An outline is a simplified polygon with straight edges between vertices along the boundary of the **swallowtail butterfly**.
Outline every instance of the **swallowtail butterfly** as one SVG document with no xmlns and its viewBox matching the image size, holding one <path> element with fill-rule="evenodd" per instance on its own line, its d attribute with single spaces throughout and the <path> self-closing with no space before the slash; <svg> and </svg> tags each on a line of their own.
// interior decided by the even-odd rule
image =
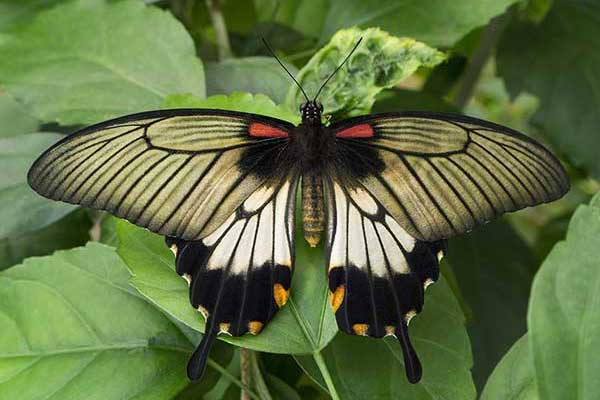
<svg viewBox="0 0 600 400">
<path fill-rule="evenodd" d="M 296 192 L 300 188 L 304 238 L 314 247 L 323 237 L 326 247 L 330 300 L 340 329 L 349 334 L 380 338 L 389 335 L 399 338 L 409 382 L 418 382 L 423 370 L 408 337 L 408 321 L 423 309 L 425 288 L 439 278 L 439 263 L 446 250 L 447 238 L 470 230 L 507 212 L 560 198 L 569 188 L 568 177 L 558 160 L 539 143 L 509 128 L 466 116 L 424 112 L 402 112 L 362 116 L 323 125 L 321 102 L 309 99 L 300 87 L 307 101 L 301 107 L 302 122 L 298 126 L 267 116 L 213 109 L 181 109 L 152 111 L 122 117 L 88 127 L 63 139 L 37 158 L 28 174 L 29 186 L 45 197 L 106 211 L 164 236 L 176 254 L 176 271 L 190 283 L 190 303 L 206 317 L 206 333 L 187 366 L 190 379 L 197 379 L 203 374 L 210 348 L 219 331 L 235 336 L 259 333 L 288 300 L 294 264 L 294 243 Z"/>
</svg>

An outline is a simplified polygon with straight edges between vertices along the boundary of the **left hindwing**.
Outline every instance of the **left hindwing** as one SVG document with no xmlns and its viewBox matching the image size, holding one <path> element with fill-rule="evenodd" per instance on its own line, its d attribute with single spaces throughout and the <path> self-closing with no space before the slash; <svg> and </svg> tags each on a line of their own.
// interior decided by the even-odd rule
<svg viewBox="0 0 600 400">
<path fill-rule="evenodd" d="M 210 235 L 198 241 L 188 241 L 168 237 L 167 242 L 176 253 L 176 271 L 190 283 L 190 301 L 193 307 L 199 310 L 206 318 L 205 338 L 191 360 L 188 369 L 191 378 L 197 378 L 204 367 L 211 343 L 217 333 L 223 332 L 237 337 L 248 332 L 258 334 L 288 299 L 294 260 L 294 222 L 295 196 L 298 177 L 292 170 L 288 175 L 271 181 L 258 189 Z"/>
<path fill-rule="evenodd" d="M 422 240 L 434 241 L 465 232 L 504 213 L 559 198 L 569 189 L 568 177 L 556 157 L 534 140 L 508 128 L 473 118 L 455 115 L 420 112 L 406 112 L 359 117 L 333 124 L 330 128 L 336 136 L 336 168 L 351 179 L 359 181 L 387 210 L 401 226 L 413 236 Z"/>
<path fill-rule="evenodd" d="M 329 225 L 327 242 L 328 254 L 328 272 L 331 303 L 336 315 L 338 326 L 346 333 L 376 337 L 391 335 L 398 337 L 404 353 L 407 376 L 412 383 L 418 381 L 421 374 L 420 364 L 408 337 L 408 322 L 412 316 L 421 311 L 424 299 L 424 288 L 439 277 L 439 263 L 445 248 L 445 241 L 429 243 L 418 241 L 399 225 L 379 201 L 359 183 L 351 184 L 336 175 L 325 178 Z"/>
</svg>

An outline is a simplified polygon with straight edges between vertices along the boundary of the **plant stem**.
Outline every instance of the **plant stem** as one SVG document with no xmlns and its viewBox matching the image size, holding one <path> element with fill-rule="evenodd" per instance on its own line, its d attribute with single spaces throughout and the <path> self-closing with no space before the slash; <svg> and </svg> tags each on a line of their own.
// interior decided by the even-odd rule
<svg viewBox="0 0 600 400">
<path fill-rule="evenodd" d="M 246 392 L 251 399 L 256 400 L 261 400 L 257 394 L 247 386 L 234 376 L 225 368 L 213 360 L 209 358 L 208 361 L 208 365 L 219 372 L 237 386 L 244 392 Z"/>
<path fill-rule="evenodd" d="M 481 36 L 480 42 L 477 48 L 473 54 L 469 63 L 459 83 L 459 88 L 454 100 L 454 104 L 460 109 L 463 109 L 472 96 L 475 87 L 477 83 L 482 70 L 491 55 L 500 36 L 509 19 L 509 14 L 508 12 L 492 19 L 485 29 Z"/>
<path fill-rule="evenodd" d="M 221 10 L 220 4 L 220 0 L 206 0 L 206 4 L 215 32 L 215 40 L 216 40 L 218 56 L 219 60 L 227 59 L 232 57 L 232 53 L 227 29 L 224 17 Z"/>
<path fill-rule="evenodd" d="M 328 390 L 332 400 L 340 400 L 339 394 L 337 392 L 334 384 L 326 364 L 325 361 L 320 352 L 316 351 L 318 352 L 313 353 L 313 357 L 318 366 L 319 369 L 325 381 Z"/>
<path fill-rule="evenodd" d="M 240 368 L 241 380 L 243 384 L 247 387 L 251 387 L 250 370 L 250 351 L 245 348 L 240 348 Z M 241 400 L 249 400 L 249 394 L 245 390 L 241 390 Z"/>
</svg>

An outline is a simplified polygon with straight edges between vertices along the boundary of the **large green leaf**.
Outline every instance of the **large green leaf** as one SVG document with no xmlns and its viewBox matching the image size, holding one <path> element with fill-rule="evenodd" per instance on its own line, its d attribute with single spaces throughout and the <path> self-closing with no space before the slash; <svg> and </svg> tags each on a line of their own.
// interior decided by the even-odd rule
<svg viewBox="0 0 600 400">
<path fill-rule="evenodd" d="M 185 336 L 164 316 L 141 298 L 128 284 L 130 273 L 113 249 L 100 244 L 92 243 L 83 248 L 58 252 L 51 256 L 27 259 L 24 264 L 0 272 L 0 323 L 0 391 L 3 399 L 62 399 L 159 399 L 170 398 L 186 387 L 185 366 L 191 347 Z"/>
<path fill-rule="evenodd" d="M 43 122 L 57 121 L 62 124 L 77 124 L 90 123 L 120 115 L 159 107 L 164 97 L 172 92 L 190 92 L 198 96 L 204 96 L 204 77 L 201 61 L 196 58 L 194 46 L 187 33 L 171 14 L 154 7 L 146 7 L 143 2 L 132 0 L 113 2 L 98 0 L 81 0 L 67 3 L 39 13 L 30 24 L 18 27 L 0 40 L 0 85 Z"/>
<path fill-rule="evenodd" d="M 542 21 L 550 10 L 552 6 L 553 0 L 521 0 L 519 4 L 519 8 L 521 13 L 532 21 L 538 23 Z"/>
<path fill-rule="evenodd" d="M 296 241 L 296 264 L 291 290 L 291 296 L 287 303 L 258 336 L 246 335 L 241 337 L 219 336 L 223 340 L 233 344 L 261 351 L 292 354 L 311 353 L 324 347 L 333 337 L 337 331 L 334 315 L 328 303 L 328 292 L 324 268 L 325 263 L 322 246 L 313 250 L 307 245 L 299 231 Z M 174 257 L 165 245 L 163 237 L 134 226 L 120 219 L 116 227 L 119 240 L 118 251 L 133 273 L 131 284 L 152 303 L 177 320 L 196 330 L 204 331 L 204 320 L 200 315 L 189 303 L 188 287 L 185 281 L 176 274 Z"/>
<path fill-rule="evenodd" d="M 597 194 L 589 205 L 582 205 L 576 211 L 569 225 L 566 240 L 557 244 L 545 260 L 533 283 L 528 319 L 529 331 L 539 394 L 543 400 L 562 399 L 597 399 L 600 389 L 598 349 L 600 345 L 600 250 L 599 242 L 600 234 L 600 194 Z"/>
<path fill-rule="evenodd" d="M 414 72 L 421 66 L 432 67 L 444 60 L 444 54 L 422 43 L 409 38 L 396 38 L 378 29 L 362 30 L 354 28 L 337 32 L 330 42 L 317 52 L 298 74 L 297 78 L 309 96 L 315 96 L 320 86 L 342 61 L 361 37 L 363 41 L 344 66 L 329 82 L 319 97 L 324 106 L 325 113 L 333 115 L 334 119 L 368 113 L 377 95 L 381 90 L 394 86 Z M 294 110 L 305 100 L 296 85 L 290 87 L 285 103 Z"/>
<path fill-rule="evenodd" d="M 524 335 L 517 341 L 513 345 L 494 370 L 487 383 L 481 397 L 481 400 L 536 400 L 540 399 L 537 393 L 533 363 L 529 346 L 528 335 Z"/>
<path fill-rule="evenodd" d="M 277 22 L 293 28 L 306 35 L 314 37 L 319 37 L 325 21 L 330 0 L 290 0 L 282 2 L 278 0 L 253 0 L 258 14 L 259 20 L 273 22 Z"/>
<path fill-rule="evenodd" d="M 0 187 L 0 225 L 0 240 L 17 237 L 40 229 L 60 219 L 74 210 L 74 206 L 48 200 L 41 197 L 31 190 L 27 183 L 27 171 L 37 156 L 61 137 L 61 135 L 46 133 L 34 133 L 7 138 L 0 138 Z"/>
<path fill-rule="evenodd" d="M 20 23 L 25 23 L 37 12 L 42 9 L 47 8 L 58 3 L 61 0 L 0 0 L 0 31 L 4 31 Z"/>
<path fill-rule="evenodd" d="M 92 223 L 88 213 L 83 210 L 78 210 L 55 222 L 39 230 L 14 236 L 10 236 L 0 239 L 0 270 L 4 269 L 19 263 L 25 258 L 33 256 L 40 256 L 49 254 L 56 250 L 71 248 L 83 245 L 89 240 L 89 233 Z"/>
<path fill-rule="evenodd" d="M 531 251 L 510 225 L 503 221 L 497 221 L 482 227 L 471 233 L 451 239 L 449 245 L 448 260 L 457 279 L 461 293 L 471 310 L 468 328 L 472 343 L 474 358 L 473 376 L 478 388 L 482 388 L 490 374 L 500 359 L 515 341 L 527 331 L 526 317 L 530 288 L 537 262 Z"/>
<path fill-rule="evenodd" d="M 0 138 L 14 136 L 26 133 L 31 133 L 37 131 L 39 123 L 36 119 L 26 113 L 19 104 L 16 103 L 10 96 L 3 94 L 0 89 Z"/>
<path fill-rule="evenodd" d="M 494 16 L 503 13 L 506 8 L 517 0 L 457 0 L 453 1 L 441 0 L 330 0 L 330 6 L 321 36 L 323 42 L 339 29 L 356 25 L 362 27 L 370 27 L 377 26 L 397 36 L 409 36 L 436 46 L 450 46 L 474 28 L 485 24 Z"/>
<path fill-rule="evenodd" d="M 372 109 L 372 113 L 413 111 L 459 112 L 456 107 L 434 95 L 423 91 L 418 91 L 398 89 L 390 89 L 381 92 L 377 97 Z"/>
<path fill-rule="evenodd" d="M 498 72 L 505 80 L 509 90 L 514 96 L 522 91 L 530 92 L 540 98 L 540 108 L 533 118 L 533 122 L 543 127 L 549 138 L 573 163 L 586 169 L 597 177 L 600 177 L 600 163 L 598 163 L 596 149 L 600 147 L 600 137 L 597 132 L 600 121 L 598 87 L 600 87 L 600 35 L 598 35 L 598 17 L 600 13 L 600 3 L 592 0 L 556 0 L 552 8 L 540 25 L 516 19 L 506 30 L 499 45 L 497 58 Z"/>
<path fill-rule="evenodd" d="M 301 121 L 299 113 L 295 113 L 284 107 L 276 105 L 271 99 L 266 96 L 261 94 L 253 95 L 249 93 L 236 92 L 228 96 L 222 95 L 214 95 L 205 99 L 201 99 L 189 94 L 176 94 L 168 96 L 162 104 L 162 108 L 211 108 L 245 112 L 269 116 L 291 122 L 297 124 Z"/>
<path fill-rule="evenodd" d="M 285 72 L 274 58 L 260 57 L 248 57 L 246 58 L 230 59 L 215 63 L 206 63 L 206 82 L 208 95 L 219 94 L 230 94 L 234 92 L 247 92 L 255 94 L 260 93 L 266 95 L 278 103 L 282 103 L 292 82 Z M 294 76 L 297 71 L 292 65 L 288 64 L 287 67 Z"/>
<path fill-rule="evenodd" d="M 436 284 L 427 289 L 424 311 L 410 322 L 410 336 L 423 365 L 423 379 L 416 385 L 408 383 L 405 376 L 402 353 L 396 339 L 388 338 L 383 340 L 352 336 L 341 333 L 321 352 L 339 397 L 344 400 L 357 399 L 448 399 L 458 400 L 475 398 L 475 389 L 470 372 L 472 358 L 469 340 L 464 324 L 465 320 L 459 305 L 445 281 L 442 277 Z M 308 356 L 295 357 L 308 374 L 323 385 L 321 375 L 314 361 Z"/>
</svg>

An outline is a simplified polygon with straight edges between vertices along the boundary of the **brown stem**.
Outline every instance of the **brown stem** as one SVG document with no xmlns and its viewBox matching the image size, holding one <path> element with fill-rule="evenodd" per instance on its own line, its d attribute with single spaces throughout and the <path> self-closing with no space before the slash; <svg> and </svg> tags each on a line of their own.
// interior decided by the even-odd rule
<svg viewBox="0 0 600 400">
<path fill-rule="evenodd" d="M 240 348 L 240 357 L 241 379 L 242 383 L 247 387 L 251 387 L 251 361 L 250 356 L 251 358 L 250 350 L 244 348 Z M 250 400 L 250 397 L 246 391 L 242 389 L 241 394 L 241 400 Z"/>
<path fill-rule="evenodd" d="M 459 87 L 453 103 L 460 109 L 463 109 L 472 96 L 475 87 L 477 83 L 482 70 L 491 55 L 500 36 L 509 19 L 509 13 L 507 12 L 492 19 L 483 32 L 478 46 L 473 54 L 469 63 L 459 82 Z"/>
<path fill-rule="evenodd" d="M 215 40 L 216 40 L 218 56 L 219 60 L 227 59 L 232 57 L 232 53 L 228 34 L 224 17 L 221 10 L 220 1 L 218 0 L 206 0 L 206 3 L 208 10 L 215 32 Z"/>
</svg>

